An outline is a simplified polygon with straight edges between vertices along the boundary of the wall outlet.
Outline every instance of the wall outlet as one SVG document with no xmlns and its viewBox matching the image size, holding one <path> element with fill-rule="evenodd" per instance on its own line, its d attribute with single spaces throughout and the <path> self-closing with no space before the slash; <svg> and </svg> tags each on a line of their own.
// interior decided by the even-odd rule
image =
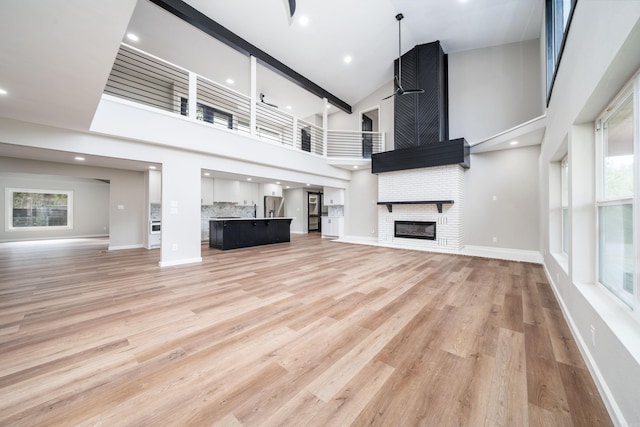
<svg viewBox="0 0 640 427">
<path fill-rule="evenodd" d="M 596 329 L 594 325 L 590 325 L 591 337 L 592 346 L 595 348 L 596 346 Z"/>
<path fill-rule="evenodd" d="M 178 251 L 178 244 L 176 243 L 175 242 L 172 246 L 172 251 Z"/>
<path fill-rule="evenodd" d="M 492 241 L 493 243 L 497 243 L 497 237 L 494 236 L 492 239 Z"/>
<path fill-rule="evenodd" d="M 375 229 L 372 229 L 371 234 L 375 234 Z"/>
</svg>

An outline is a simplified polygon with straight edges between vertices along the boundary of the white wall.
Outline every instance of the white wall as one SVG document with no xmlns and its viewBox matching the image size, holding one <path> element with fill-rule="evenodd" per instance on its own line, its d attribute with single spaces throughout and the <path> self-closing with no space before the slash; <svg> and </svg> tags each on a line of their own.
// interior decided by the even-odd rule
<svg viewBox="0 0 640 427">
<path fill-rule="evenodd" d="M 371 173 L 370 169 L 366 169 L 352 172 L 352 179 L 346 190 L 345 213 L 345 235 L 350 236 L 370 238 L 377 238 L 378 234 L 378 176 Z"/>
<path fill-rule="evenodd" d="M 617 425 L 640 425 L 640 331 L 637 320 L 599 286 L 594 284 L 596 227 L 593 218 L 593 209 L 595 173 L 586 169 L 589 164 L 594 164 L 594 120 L 640 66 L 640 1 L 579 1 L 576 9 L 547 111 L 548 123 L 541 151 L 540 168 L 540 213 L 542 220 L 540 238 L 543 249 L 545 266 L 568 321 Z M 557 246 L 551 244 L 551 233 L 558 233 L 560 228 L 552 225 L 554 203 L 550 203 L 550 197 L 558 197 L 559 179 L 555 163 L 568 148 L 570 166 L 575 163 L 570 180 L 571 256 L 568 263 L 552 253 Z M 592 327 L 596 335 L 595 346 L 591 339 Z M 580 203 L 590 205 L 591 213 Z"/>
<path fill-rule="evenodd" d="M 449 66 L 449 118 L 450 138 L 465 138 L 470 142 L 476 142 L 492 136 L 539 116 L 543 113 L 541 109 L 543 88 L 540 72 L 540 62 L 539 39 L 524 42 L 448 54 Z"/>
<path fill-rule="evenodd" d="M 539 251 L 539 231 L 540 227 L 538 207 L 538 160 L 540 152 L 539 145 L 521 148 L 479 153 L 471 156 L 471 168 L 465 171 L 466 191 L 466 203 L 464 216 L 465 232 L 465 244 L 469 245 Z M 493 242 L 495 236 L 497 241 Z"/>
<path fill-rule="evenodd" d="M 284 204 L 284 215 L 288 217 L 294 217 L 290 226 L 290 232 L 299 234 L 307 232 L 306 223 L 307 225 L 307 216 L 304 209 L 306 201 L 306 192 L 304 192 L 302 188 L 283 190 Z"/>
<path fill-rule="evenodd" d="M 0 157 L 0 169 L 4 172 L 52 175 L 63 177 L 75 177 L 110 180 L 107 209 L 108 229 L 110 248 L 135 247 L 143 247 L 143 233 L 147 232 L 147 221 L 144 204 L 145 197 L 144 173 L 117 169 L 81 166 L 58 163 Z M 123 205 L 125 209 L 118 209 L 118 205 Z M 105 234 L 103 225 L 101 234 Z"/>
<path fill-rule="evenodd" d="M 80 237 L 107 236 L 109 232 L 109 184 L 104 182 L 92 179 L 18 173 L 11 173 L 1 172 L 0 177 L 0 204 L 2 208 L 0 212 L 0 241 L 6 241 L 40 239 Z M 73 228 L 68 230 L 40 230 L 8 231 L 5 226 L 7 219 L 5 188 L 19 188 L 39 190 L 65 190 L 73 192 L 72 204 L 73 208 Z M 0 165 L 2 162 L 5 158 L 0 158 Z"/>
</svg>

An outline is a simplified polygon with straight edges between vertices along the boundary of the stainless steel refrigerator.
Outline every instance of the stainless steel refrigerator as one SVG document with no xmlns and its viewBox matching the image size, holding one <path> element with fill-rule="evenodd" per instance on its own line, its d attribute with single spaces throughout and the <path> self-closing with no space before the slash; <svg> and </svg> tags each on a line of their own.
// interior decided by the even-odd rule
<svg viewBox="0 0 640 427">
<path fill-rule="evenodd" d="M 264 196 L 264 217 L 284 217 L 284 197 L 268 196 Z"/>
</svg>

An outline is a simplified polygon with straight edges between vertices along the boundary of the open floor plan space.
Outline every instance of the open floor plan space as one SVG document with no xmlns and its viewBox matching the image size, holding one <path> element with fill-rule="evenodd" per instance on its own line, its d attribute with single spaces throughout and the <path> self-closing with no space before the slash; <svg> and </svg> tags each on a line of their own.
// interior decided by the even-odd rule
<svg viewBox="0 0 640 427">
<path fill-rule="evenodd" d="M 140 249 L 109 251 L 107 239 L 48 242 L 0 243 L 0 426 L 97 425 L 125 426 L 160 425 L 474 426 L 564 426 L 611 425 L 611 421 L 540 265 L 333 242 L 313 235 L 293 235 L 291 243 L 224 251 L 202 247 L 202 264 L 158 268 L 159 252 Z"/>
</svg>

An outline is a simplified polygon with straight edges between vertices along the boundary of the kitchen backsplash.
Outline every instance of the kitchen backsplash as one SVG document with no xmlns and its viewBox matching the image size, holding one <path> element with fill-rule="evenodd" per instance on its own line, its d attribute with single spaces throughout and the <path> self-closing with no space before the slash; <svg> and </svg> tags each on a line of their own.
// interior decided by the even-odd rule
<svg viewBox="0 0 640 427">
<path fill-rule="evenodd" d="M 150 203 L 150 219 L 153 220 L 160 220 L 161 218 L 161 204 Z"/>
<path fill-rule="evenodd" d="M 227 217 L 241 217 L 245 218 L 250 217 L 254 217 L 255 215 L 253 206 L 240 206 L 235 203 L 225 202 L 214 202 L 213 205 L 201 205 L 201 217 L 204 218 Z"/>
<path fill-rule="evenodd" d="M 343 217 L 344 215 L 344 206 L 340 205 L 342 206 L 328 206 L 328 216 L 331 217 Z"/>
</svg>

